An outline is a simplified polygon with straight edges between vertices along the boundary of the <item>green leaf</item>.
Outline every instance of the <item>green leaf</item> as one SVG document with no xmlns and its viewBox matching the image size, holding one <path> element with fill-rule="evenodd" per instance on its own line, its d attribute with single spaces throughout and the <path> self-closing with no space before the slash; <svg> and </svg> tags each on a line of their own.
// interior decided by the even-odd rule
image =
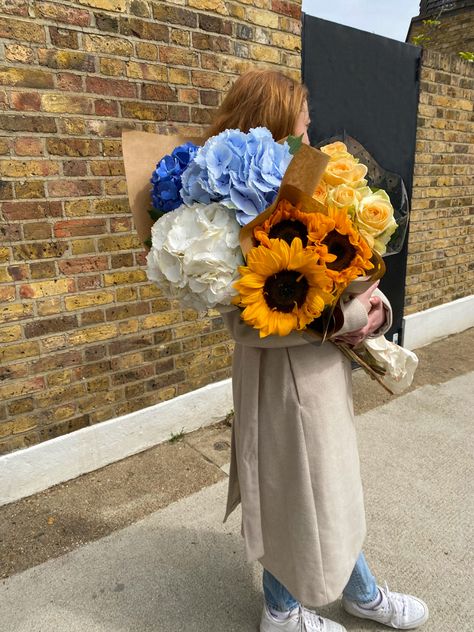
<svg viewBox="0 0 474 632">
<path fill-rule="evenodd" d="M 287 137 L 287 141 L 289 146 L 289 150 L 291 155 L 295 155 L 300 148 L 302 144 L 303 133 L 299 137 L 297 137 L 290 135 Z"/>
<path fill-rule="evenodd" d="M 149 208 L 148 212 L 152 220 L 156 221 L 161 218 L 164 214 L 164 212 L 156 209 L 154 208 L 150 209 Z"/>
<path fill-rule="evenodd" d="M 146 239 L 144 242 L 143 242 L 145 246 L 147 246 L 149 248 L 153 247 L 152 246 L 152 242 L 151 238 Z"/>
<path fill-rule="evenodd" d="M 433 39 L 426 34 L 422 33 L 412 38 L 412 43 L 415 45 L 421 45 L 423 41 L 424 42 L 428 42 L 432 40 L 430 39 Z"/>
<path fill-rule="evenodd" d="M 474 62 L 474 53 L 472 52 L 464 52 L 462 51 L 457 54 L 463 59 L 470 62 Z"/>
</svg>

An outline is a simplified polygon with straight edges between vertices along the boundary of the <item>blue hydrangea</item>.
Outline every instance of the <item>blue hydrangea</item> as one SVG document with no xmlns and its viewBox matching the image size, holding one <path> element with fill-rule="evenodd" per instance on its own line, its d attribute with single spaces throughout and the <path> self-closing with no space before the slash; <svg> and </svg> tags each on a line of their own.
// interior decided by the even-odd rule
<svg viewBox="0 0 474 632">
<path fill-rule="evenodd" d="M 166 155 L 157 165 L 152 175 L 151 182 L 153 186 L 151 194 L 153 207 L 158 210 L 164 212 L 172 211 L 182 204 L 182 199 L 180 194 L 181 184 L 181 178 L 184 171 L 195 157 L 198 147 L 190 142 L 188 142 L 180 146 L 176 147 L 170 155 Z"/>
<path fill-rule="evenodd" d="M 183 173 L 181 195 L 185 204 L 218 202 L 236 210 L 236 218 L 240 225 L 245 225 L 266 209 L 274 200 L 285 172 L 292 158 L 288 143 L 279 144 L 273 138 L 268 128 L 259 127 L 244 133 L 238 130 L 226 130 L 210 139 L 198 150 L 193 161 Z"/>
</svg>

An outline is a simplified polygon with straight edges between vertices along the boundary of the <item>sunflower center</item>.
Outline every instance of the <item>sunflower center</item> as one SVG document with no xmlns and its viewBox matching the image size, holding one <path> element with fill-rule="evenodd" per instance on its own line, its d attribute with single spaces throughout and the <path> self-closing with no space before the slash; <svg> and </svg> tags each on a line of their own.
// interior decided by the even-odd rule
<svg viewBox="0 0 474 632">
<path fill-rule="evenodd" d="M 303 247 L 307 247 L 307 234 L 308 236 L 307 228 L 304 223 L 298 220 L 286 219 L 288 220 L 283 220 L 272 226 L 269 232 L 269 237 L 273 239 L 283 239 L 289 246 L 295 237 L 299 237 L 303 243 Z"/>
<path fill-rule="evenodd" d="M 267 278 L 265 282 L 263 291 L 264 297 L 269 307 L 285 313 L 291 312 L 296 304 L 299 308 L 303 304 L 306 298 L 309 287 L 308 281 L 300 272 L 287 270 L 283 270 Z"/>
<path fill-rule="evenodd" d="M 335 261 L 326 263 L 327 268 L 331 270 L 339 271 L 343 270 L 350 265 L 357 252 L 355 248 L 351 243 L 347 235 L 340 234 L 337 230 L 331 230 L 321 243 L 327 246 L 329 253 L 337 257 Z"/>
</svg>

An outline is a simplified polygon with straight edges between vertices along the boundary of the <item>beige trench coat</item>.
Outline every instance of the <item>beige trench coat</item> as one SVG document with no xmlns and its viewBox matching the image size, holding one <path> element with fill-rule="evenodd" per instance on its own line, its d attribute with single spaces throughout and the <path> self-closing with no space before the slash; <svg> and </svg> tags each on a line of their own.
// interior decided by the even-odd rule
<svg viewBox="0 0 474 632">
<path fill-rule="evenodd" d="M 290 592 L 296 599 L 308 607 L 322 606 L 337 599 L 347 582 L 362 548 L 366 532 L 365 515 L 352 401 L 351 364 L 331 342 L 317 346 L 296 332 L 284 337 L 272 336 L 260 339 L 257 332 L 242 321 L 238 309 L 223 314 L 224 321 L 236 342 L 233 361 L 233 391 L 235 415 L 232 436 L 231 466 L 225 520 L 241 501 L 242 507 L 242 528 L 248 561 L 259 560 Z M 352 299 L 344 309 L 344 332 L 356 330 L 367 323 L 366 310 L 358 299 Z M 391 320 L 390 306 L 382 293 L 376 290 L 386 306 L 387 322 L 378 334 L 388 330 Z"/>
</svg>

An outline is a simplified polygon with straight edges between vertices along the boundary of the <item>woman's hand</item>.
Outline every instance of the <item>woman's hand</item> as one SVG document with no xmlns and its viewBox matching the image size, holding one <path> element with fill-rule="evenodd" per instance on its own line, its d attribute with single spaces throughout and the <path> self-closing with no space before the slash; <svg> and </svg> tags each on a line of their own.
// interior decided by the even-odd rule
<svg viewBox="0 0 474 632">
<path fill-rule="evenodd" d="M 380 298 L 372 295 L 379 283 L 378 281 L 364 292 L 357 296 L 357 299 L 363 304 L 367 311 L 368 315 L 368 321 L 367 325 L 360 329 L 335 338 L 335 342 L 340 341 L 352 346 L 356 346 L 371 334 L 379 329 L 384 323 L 386 318 L 384 305 Z"/>
</svg>

